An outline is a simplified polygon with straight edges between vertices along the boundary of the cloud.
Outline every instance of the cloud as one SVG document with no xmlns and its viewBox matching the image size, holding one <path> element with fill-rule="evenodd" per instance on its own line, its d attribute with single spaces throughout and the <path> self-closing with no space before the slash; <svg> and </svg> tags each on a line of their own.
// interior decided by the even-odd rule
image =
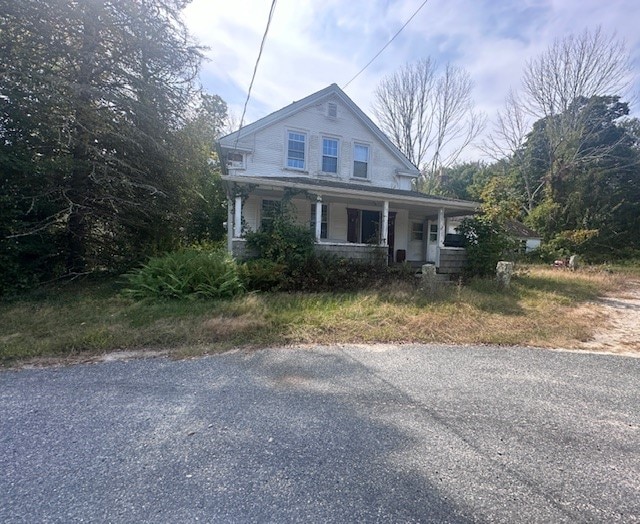
<svg viewBox="0 0 640 524">
<path fill-rule="evenodd" d="M 469 71 L 475 85 L 475 101 L 492 119 L 511 87 L 518 88 L 525 63 L 541 53 L 557 38 L 601 25 L 604 31 L 626 39 L 637 72 L 640 68 L 640 33 L 636 28 L 640 15 L 640 3 L 635 0 L 621 0 L 616 3 L 591 0 L 430 0 L 394 42 L 345 91 L 364 111 L 370 113 L 374 88 L 385 75 L 392 73 L 406 62 L 430 56 L 443 66 L 448 61 Z M 333 83 L 342 86 L 359 71 L 417 9 L 422 0 L 323 0 L 279 0 L 262 56 L 245 121 L 252 121 Z M 220 95 L 228 102 L 232 111 L 239 115 L 243 105 L 269 12 L 270 2 L 250 0 L 214 3 L 209 0 L 194 0 L 185 11 L 185 19 L 190 30 L 199 41 L 210 48 L 201 76 L 205 89 Z M 636 79 L 635 91 L 640 92 L 640 80 Z"/>
</svg>

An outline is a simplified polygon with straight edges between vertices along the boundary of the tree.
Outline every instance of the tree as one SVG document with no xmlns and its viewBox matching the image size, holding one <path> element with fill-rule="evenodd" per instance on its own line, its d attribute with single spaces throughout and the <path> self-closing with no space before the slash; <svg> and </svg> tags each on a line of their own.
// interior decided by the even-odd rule
<svg viewBox="0 0 640 524">
<path fill-rule="evenodd" d="M 629 110 L 628 105 L 615 96 L 595 96 L 588 99 L 578 97 L 562 114 L 544 118 L 536 122 L 527 140 L 525 152 L 538 159 L 536 168 L 545 178 L 544 202 L 531 214 L 534 225 L 549 238 L 558 235 L 583 239 L 581 249 L 595 251 L 606 249 L 610 251 L 622 247 L 639 248 L 640 218 L 640 157 L 633 125 L 626 120 Z M 558 145 L 553 151 L 548 136 L 548 127 L 559 125 L 554 120 L 569 120 L 574 122 L 575 128 L 566 141 Z M 570 231 L 584 233 L 568 235 Z"/>
<path fill-rule="evenodd" d="M 223 224 L 227 217 L 227 203 L 226 192 L 222 184 L 219 159 L 213 145 L 228 124 L 227 104 L 217 95 L 202 93 L 194 114 L 177 133 L 175 143 L 176 161 L 179 165 L 185 181 L 183 194 L 184 202 L 181 206 L 183 213 L 180 221 L 183 225 L 183 237 L 188 241 L 219 241 L 225 236 Z"/>
<path fill-rule="evenodd" d="M 0 18 L 0 52 L 4 58 L 0 71 L 0 129 L 2 165 L 11 167 L 2 173 L 2 185 L 12 187 L 11 204 L 24 218 L 3 223 L 6 242 L 39 234 L 57 240 L 49 255 L 62 264 L 67 275 L 100 268 L 113 268 L 142 256 L 148 250 L 170 244 L 178 226 L 175 212 L 183 183 L 172 154 L 173 140 L 195 91 L 195 80 L 201 58 L 198 48 L 191 44 L 179 13 L 186 4 L 184 0 L 148 0 L 140 3 L 127 0 L 24 0 L 20 2 L 3 2 Z"/>
<path fill-rule="evenodd" d="M 579 35 L 571 35 L 555 41 L 545 52 L 528 62 L 523 75 L 523 88 L 520 94 L 510 92 L 503 109 L 498 113 L 493 132 L 483 143 L 483 151 L 496 160 L 508 158 L 509 162 L 501 164 L 506 168 L 504 176 L 512 179 L 521 195 L 523 216 L 528 216 L 548 197 L 544 193 L 551 180 L 561 176 L 563 171 L 571 170 L 579 163 L 597 162 L 609 154 L 603 149 L 590 149 L 588 158 L 584 146 L 589 139 L 585 133 L 584 116 L 576 104 L 578 100 L 589 100 L 594 97 L 622 93 L 630 82 L 630 61 L 623 42 L 597 28 L 593 31 L 585 31 Z M 536 122 L 532 129 L 531 120 Z"/>
<path fill-rule="evenodd" d="M 396 72 L 384 78 L 376 89 L 373 112 L 381 128 L 414 165 L 423 171 L 423 189 L 431 183 L 440 169 L 452 165 L 467 146 L 478 136 L 484 125 L 484 117 L 475 111 L 471 97 L 473 85 L 467 72 L 450 64 L 446 65 L 443 72 L 439 74 L 435 63 L 429 57 L 406 65 Z"/>
</svg>

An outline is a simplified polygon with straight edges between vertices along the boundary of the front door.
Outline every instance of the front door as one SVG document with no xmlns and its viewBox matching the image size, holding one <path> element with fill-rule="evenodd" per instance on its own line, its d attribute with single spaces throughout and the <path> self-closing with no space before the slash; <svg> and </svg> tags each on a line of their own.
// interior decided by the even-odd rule
<svg viewBox="0 0 640 524">
<path fill-rule="evenodd" d="M 378 244 L 380 241 L 380 211 L 361 210 L 361 242 L 368 244 Z"/>
<path fill-rule="evenodd" d="M 438 221 L 428 221 L 428 228 L 426 261 L 435 263 L 437 258 L 438 236 Z"/>
</svg>

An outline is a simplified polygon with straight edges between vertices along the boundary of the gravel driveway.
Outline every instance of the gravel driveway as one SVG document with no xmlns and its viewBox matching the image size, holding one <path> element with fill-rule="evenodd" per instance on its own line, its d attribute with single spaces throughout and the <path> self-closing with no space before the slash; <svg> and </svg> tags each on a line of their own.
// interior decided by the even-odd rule
<svg viewBox="0 0 640 524">
<path fill-rule="evenodd" d="M 640 358 L 539 350 L 432 346 L 347 346 L 304 349 L 273 349 L 180 361 L 161 358 L 0 373 L 0 522 L 489 522 L 640 522 Z"/>
</svg>

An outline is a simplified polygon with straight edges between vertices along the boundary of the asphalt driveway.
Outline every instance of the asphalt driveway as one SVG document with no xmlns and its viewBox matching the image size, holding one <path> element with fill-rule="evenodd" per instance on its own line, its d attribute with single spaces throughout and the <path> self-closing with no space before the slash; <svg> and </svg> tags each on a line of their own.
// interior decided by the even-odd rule
<svg viewBox="0 0 640 524">
<path fill-rule="evenodd" d="M 275 349 L 181 361 L 162 358 L 0 373 L 0 522 L 549 522 L 640 522 L 640 358 L 539 350 L 429 346 L 339 347 L 335 348 Z"/>
</svg>

